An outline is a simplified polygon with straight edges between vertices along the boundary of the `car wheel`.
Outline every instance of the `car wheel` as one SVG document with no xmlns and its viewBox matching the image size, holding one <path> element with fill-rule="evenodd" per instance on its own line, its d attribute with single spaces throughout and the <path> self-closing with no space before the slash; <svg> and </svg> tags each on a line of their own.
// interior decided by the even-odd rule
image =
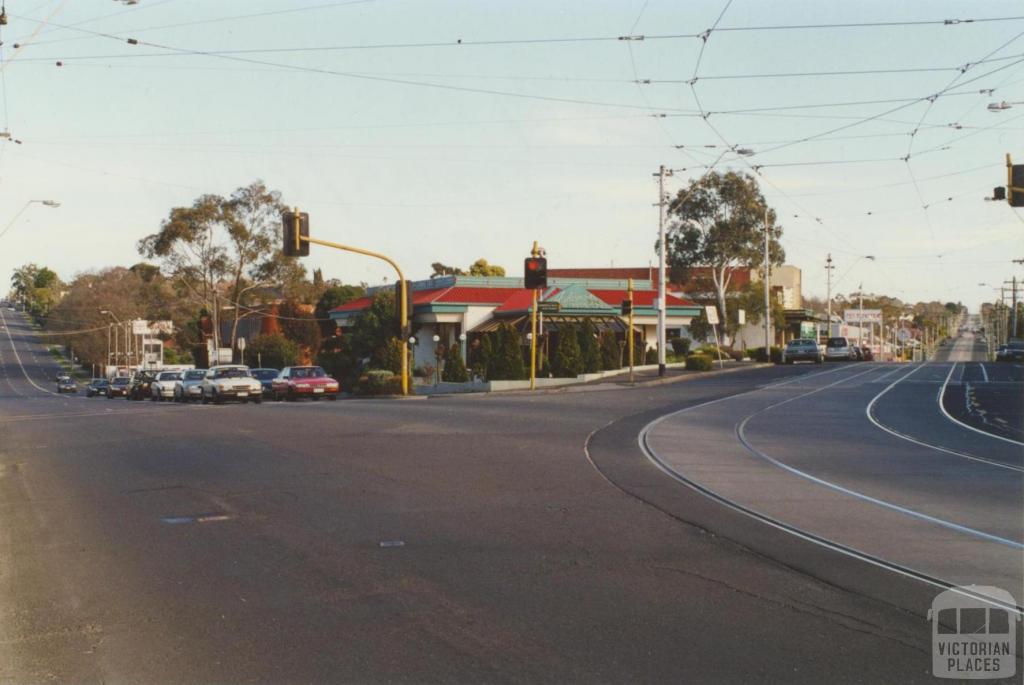
<svg viewBox="0 0 1024 685">
<path fill-rule="evenodd" d="M 822 361 L 824 361 L 820 358 L 816 358 L 815 360 L 815 364 L 822 364 Z"/>
<path fill-rule="evenodd" d="M 213 403 L 219 405 L 223 403 L 223 399 L 215 389 L 212 393 L 212 399 Z"/>
<path fill-rule="evenodd" d="M 297 396 L 294 390 L 289 390 L 286 398 L 288 402 L 293 402 L 297 401 Z"/>
<path fill-rule="evenodd" d="M 252 400 L 254 404 L 261 404 L 262 402 L 262 397 L 257 397 Z"/>
<path fill-rule="evenodd" d="M 331 401 L 336 401 L 337 399 L 337 394 L 327 395 L 327 399 Z"/>
<path fill-rule="evenodd" d="M 201 402 L 204 406 L 205 405 L 209 404 L 209 398 L 206 392 L 204 390 L 201 394 Z"/>
</svg>

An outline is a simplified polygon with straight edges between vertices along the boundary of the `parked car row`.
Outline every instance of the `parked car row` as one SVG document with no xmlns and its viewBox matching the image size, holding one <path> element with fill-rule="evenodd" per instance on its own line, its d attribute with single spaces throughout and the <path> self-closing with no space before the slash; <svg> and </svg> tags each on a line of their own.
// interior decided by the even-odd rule
<svg viewBox="0 0 1024 685">
<path fill-rule="evenodd" d="M 109 380 L 100 378 L 93 379 L 86 388 L 86 397 L 102 395 L 108 398 L 123 397 L 129 400 L 173 401 L 183 403 L 196 402 L 221 404 L 228 401 L 251 402 L 258 404 L 265 398 L 293 401 L 305 397 L 315 400 L 325 397 L 330 400 L 336 400 L 340 391 L 339 383 L 318 366 L 293 366 L 280 370 L 263 368 L 253 369 L 243 365 L 219 365 L 206 369 L 194 369 L 183 371 L 140 372 L 131 377 L 119 376 Z M 59 378 L 57 391 L 64 392 L 61 387 Z"/>
<path fill-rule="evenodd" d="M 800 361 L 806 361 L 820 364 L 824 361 L 873 361 L 873 352 L 868 346 L 859 346 L 845 337 L 832 337 L 827 339 L 826 343 L 822 346 L 816 340 L 808 338 L 800 338 L 789 341 L 781 352 L 781 363 L 790 364 Z"/>
<path fill-rule="evenodd" d="M 995 357 L 996 361 L 1024 361 L 1024 340 L 1013 339 L 1006 344 L 1000 345 L 996 352 Z"/>
</svg>

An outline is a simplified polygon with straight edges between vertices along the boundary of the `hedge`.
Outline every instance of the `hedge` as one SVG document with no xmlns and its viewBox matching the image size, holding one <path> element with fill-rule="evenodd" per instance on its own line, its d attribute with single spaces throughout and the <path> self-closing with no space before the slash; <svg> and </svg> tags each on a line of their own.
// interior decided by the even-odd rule
<svg viewBox="0 0 1024 685">
<path fill-rule="evenodd" d="M 713 366 L 713 362 L 711 358 L 703 354 L 692 354 L 687 356 L 685 360 L 686 364 L 686 369 L 698 371 L 707 371 L 711 370 Z"/>
<path fill-rule="evenodd" d="M 401 395 L 401 377 L 386 370 L 370 370 L 359 378 L 354 389 L 355 394 L 362 396 L 391 395 Z"/>
</svg>

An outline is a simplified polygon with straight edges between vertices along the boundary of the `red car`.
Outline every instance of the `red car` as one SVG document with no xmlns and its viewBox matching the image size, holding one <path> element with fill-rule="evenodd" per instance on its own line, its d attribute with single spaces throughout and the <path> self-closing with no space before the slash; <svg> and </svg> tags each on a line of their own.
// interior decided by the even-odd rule
<svg viewBox="0 0 1024 685">
<path fill-rule="evenodd" d="M 861 349 L 862 359 L 865 361 L 873 361 L 873 352 L 871 348 L 867 346 L 863 346 L 859 349 Z"/>
<path fill-rule="evenodd" d="M 325 397 L 331 400 L 336 400 L 339 392 L 339 382 L 327 375 L 320 366 L 295 366 L 284 368 L 278 377 L 272 380 L 272 391 L 274 399 L 278 401 L 285 399 L 293 402 L 301 397 L 308 397 L 315 400 Z"/>
</svg>

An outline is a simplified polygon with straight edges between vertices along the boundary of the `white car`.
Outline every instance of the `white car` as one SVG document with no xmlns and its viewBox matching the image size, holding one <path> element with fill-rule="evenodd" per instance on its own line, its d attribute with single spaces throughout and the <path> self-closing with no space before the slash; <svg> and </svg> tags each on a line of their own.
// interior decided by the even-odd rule
<svg viewBox="0 0 1024 685">
<path fill-rule="evenodd" d="M 848 339 L 844 337 L 829 337 L 826 343 L 825 350 L 825 361 L 840 360 L 851 361 L 857 359 L 850 343 Z"/>
<path fill-rule="evenodd" d="M 244 403 L 250 400 L 258 404 L 262 401 L 262 387 L 260 381 L 250 375 L 249 367 L 242 365 L 217 365 L 207 370 L 205 377 L 201 383 L 201 399 L 203 404 L 213 403 L 220 404 L 227 400 L 236 399 Z"/>
<path fill-rule="evenodd" d="M 181 372 L 175 372 L 166 371 L 158 373 L 151 385 L 151 401 L 164 401 L 173 399 L 176 383 L 181 380 Z"/>
<path fill-rule="evenodd" d="M 206 369 L 193 369 L 184 371 L 181 375 L 181 379 L 175 383 L 173 398 L 176 402 L 189 402 L 201 400 L 202 395 L 202 389 L 201 385 L 206 375 Z"/>
</svg>

